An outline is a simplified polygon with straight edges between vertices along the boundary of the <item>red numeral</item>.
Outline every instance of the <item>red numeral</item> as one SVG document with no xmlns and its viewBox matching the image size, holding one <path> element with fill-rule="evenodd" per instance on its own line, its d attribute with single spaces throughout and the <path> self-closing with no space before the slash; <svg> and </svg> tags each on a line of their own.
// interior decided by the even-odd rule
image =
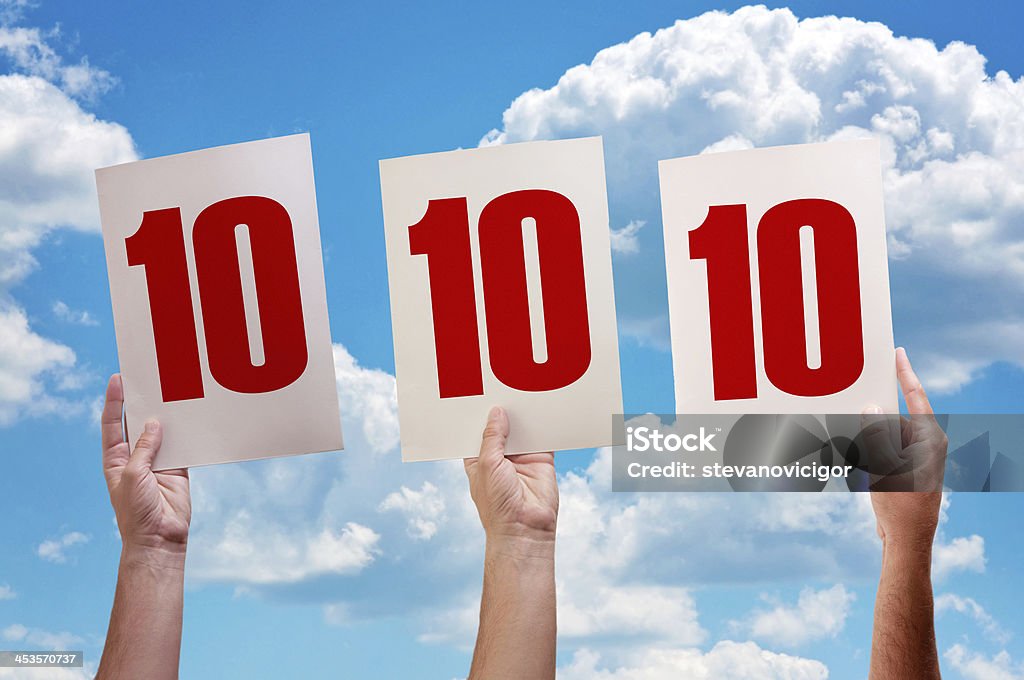
<svg viewBox="0 0 1024 680">
<path fill-rule="evenodd" d="M 864 362 L 856 230 L 853 218 L 843 206 L 823 199 L 803 199 L 784 202 L 768 210 L 758 223 L 757 250 L 761 304 L 762 336 L 765 372 L 769 380 L 782 391 L 799 396 L 822 396 L 836 393 L 852 385 L 862 373 Z M 716 401 L 757 397 L 754 350 L 753 314 L 745 205 L 712 206 L 703 224 L 689 233 L 690 259 L 705 259 L 707 265 L 714 387 Z M 800 229 L 806 226 L 812 228 L 821 364 L 815 368 L 808 366 L 800 243 Z"/>
<path fill-rule="evenodd" d="M 525 391 L 546 391 L 563 387 L 579 380 L 592 362 L 579 215 L 571 201 L 561 194 L 543 190 L 524 190 L 498 196 L 484 207 L 479 220 L 480 261 L 490 364 L 494 375 L 506 386 Z M 430 200 L 425 216 L 410 228 L 410 248 L 412 255 L 427 255 L 440 393 L 441 398 L 484 394 L 468 212 L 465 198 Z M 533 353 L 522 222 L 531 217 L 536 224 L 547 359 L 537 363 Z"/>
<path fill-rule="evenodd" d="M 768 210 L 760 220 L 757 232 L 765 372 L 769 380 L 781 390 L 798 396 L 821 396 L 836 393 L 852 385 L 862 373 L 864 362 L 856 230 L 853 218 L 842 205 L 822 199 L 803 199 L 784 202 Z M 803 226 L 812 227 L 813 235 L 821 362 L 818 368 L 809 368 L 806 347 L 799 233 Z"/>
<path fill-rule="evenodd" d="M 145 269 L 162 397 L 165 402 L 202 398 L 204 394 L 196 327 L 193 311 L 181 218 L 179 207 L 145 212 L 139 230 L 125 241 L 129 266 L 142 265 Z"/>
<path fill-rule="evenodd" d="M 283 388 L 298 379 L 305 370 L 308 359 L 292 225 L 284 207 L 269 198 L 252 196 L 226 199 L 204 209 L 196 219 L 192 234 L 209 367 L 213 378 L 226 389 L 244 393 L 263 393 Z M 165 402 L 204 397 L 204 388 L 180 211 L 179 207 L 146 212 L 139 230 L 125 241 L 129 266 L 145 266 L 162 396 Z M 235 230 L 246 224 L 250 241 L 265 361 L 256 366 L 250 355 Z"/>
<path fill-rule="evenodd" d="M 726 400 L 752 398 L 757 396 L 755 356 L 755 343 L 752 313 L 752 300 L 745 205 L 711 206 L 705 220 L 699 228 L 689 232 L 690 259 L 706 259 L 708 285 L 714 395 L 716 400 Z"/>
<path fill-rule="evenodd" d="M 573 383 L 585 373 L 591 361 L 591 351 L 579 216 L 572 202 L 561 194 L 544 190 L 526 190 L 500 195 L 485 206 L 479 218 L 480 254 L 490 362 L 495 376 L 507 386 L 524 391 L 548 391 Z M 546 362 L 537 363 L 534 359 L 530 322 L 522 223 L 527 218 L 533 218 L 536 224 L 547 356 Z"/>
<path fill-rule="evenodd" d="M 449 198 L 429 201 L 427 210 L 420 222 L 408 228 L 412 255 L 426 255 L 434 330 L 440 397 L 445 398 L 483 394 L 483 387 L 473 273 L 467 202 L 465 198 Z"/>
<path fill-rule="evenodd" d="M 298 379 L 305 370 L 308 359 L 292 225 L 286 210 L 277 202 L 266 197 L 249 196 L 222 200 L 204 209 L 196 219 L 193 231 L 193 243 L 210 371 L 216 382 L 230 390 L 243 393 L 264 393 L 283 388 Z M 265 360 L 261 366 L 253 365 L 249 349 L 235 229 L 241 224 L 248 226 Z"/>
</svg>

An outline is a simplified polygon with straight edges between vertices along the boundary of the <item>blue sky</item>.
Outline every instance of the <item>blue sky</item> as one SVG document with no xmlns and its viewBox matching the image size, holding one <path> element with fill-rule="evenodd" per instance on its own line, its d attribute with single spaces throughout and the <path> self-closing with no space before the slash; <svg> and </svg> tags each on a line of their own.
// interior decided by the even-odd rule
<svg viewBox="0 0 1024 680">
<path fill-rule="evenodd" d="M 337 3 L 139 5 L 46 2 L 20 11 L 9 1 L 0 43 L 6 80 L 0 91 L 0 118 L 18 141 L 0 140 L 0 180 L 18 191 L 0 192 L 0 505 L 0 649 L 70 643 L 97 661 L 111 602 L 119 545 L 99 467 L 94 402 L 117 362 L 90 170 L 98 165 L 307 130 L 311 131 L 332 330 L 349 451 L 286 461 L 232 466 L 195 473 L 196 512 L 186 602 L 183 678 L 279 677 L 454 678 L 467 673 L 482 538 L 472 516 L 460 465 L 398 463 L 391 395 L 393 367 L 377 159 L 502 141 L 605 134 L 612 228 L 643 220 L 632 252 L 614 254 L 626 411 L 673 411 L 671 365 L 665 343 L 659 209 L 653 160 L 707 148 L 803 142 L 866 130 L 890 144 L 887 195 L 895 330 L 931 386 L 937 411 L 1020 413 L 1024 404 L 1022 277 L 1016 261 L 1024 212 L 1020 204 L 1024 57 L 1016 46 L 1022 11 L 1006 3 L 979 12 L 954 3 L 789 3 L 792 14 L 752 10 L 695 21 L 706 9 L 737 10 L 739 3 L 519 3 L 513 8 L 478 4 L 341 6 Z M 598 667 L 617 680 L 640 668 L 660 678 L 650 650 L 664 650 L 699 668 L 749 668 L 750 646 L 787 656 L 749 677 L 781 677 L 786 668 L 840 679 L 865 677 L 878 554 L 866 499 L 698 495 L 651 499 L 610 495 L 595 452 L 571 452 L 557 458 L 563 481 L 560 672 L 565 678 L 592 677 Z M 1019 495 L 952 497 L 938 538 L 939 645 L 946 675 L 969 680 L 1024 677 L 1024 629 L 1014 603 L 1020 601 Z M 896 35 L 975 46 L 938 53 L 859 22 L 798 24 L 795 19 L 829 14 L 881 22 Z M 651 53 L 675 55 L 691 75 L 665 96 Z M 326 531 L 338 547 L 336 569 L 311 570 L 301 560 Z M 60 128 L 83 140 L 80 153 L 66 154 L 40 131 Z M 28 81 L 54 84 L 34 110 L 20 105 Z M 793 80 L 825 104 L 817 114 L 785 87 Z M 740 98 L 712 110 L 704 92 L 740 92 Z M 650 40 L 633 38 L 681 20 L 685 26 Z M 731 48 L 716 65 L 699 42 Z M 820 54 L 832 43 L 848 46 L 835 64 Z M 98 127 L 87 113 L 120 127 Z M 596 61 L 601 49 L 628 42 Z"/>
</svg>

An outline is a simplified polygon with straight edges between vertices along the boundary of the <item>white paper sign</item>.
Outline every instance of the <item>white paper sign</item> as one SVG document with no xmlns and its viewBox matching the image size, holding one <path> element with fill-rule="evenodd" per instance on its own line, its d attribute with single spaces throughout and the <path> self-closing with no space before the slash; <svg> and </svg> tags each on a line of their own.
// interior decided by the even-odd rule
<svg viewBox="0 0 1024 680">
<path fill-rule="evenodd" d="M 536 142 L 384 160 L 380 164 L 403 458 L 408 461 L 477 456 L 487 414 L 492 405 L 504 406 L 512 422 L 508 453 L 536 452 L 607 445 L 612 442 L 611 415 L 622 410 L 602 143 L 600 137 L 552 142 Z"/>
<path fill-rule="evenodd" d="M 332 450 L 343 448 L 334 374 L 309 138 L 304 134 L 227 146 L 98 169 L 96 175 L 130 442 L 140 435 L 146 419 L 157 418 L 164 427 L 164 440 L 154 467 L 164 469 Z"/>
<path fill-rule="evenodd" d="M 896 413 L 897 401 L 879 150 L 877 140 L 866 139 L 701 155 L 663 161 L 659 163 L 677 411 L 681 413 L 858 413 L 871 404 Z"/>
</svg>

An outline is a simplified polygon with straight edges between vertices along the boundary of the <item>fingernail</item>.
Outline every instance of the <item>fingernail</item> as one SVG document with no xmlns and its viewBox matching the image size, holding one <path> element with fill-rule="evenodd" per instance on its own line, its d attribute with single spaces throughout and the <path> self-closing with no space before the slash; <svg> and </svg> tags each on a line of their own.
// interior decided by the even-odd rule
<svg viewBox="0 0 1024 680">
<path fill-rule="evenodd" d="M 863 410 L 863 414 L 868 415 L 880 415 L 884 412 L 879 406 L 875 405 L 869 405 Z"/>
<path fill-rule="evenodd" d="M 488 420 L 493 420 L 499 418 L 503 413 L 503 409 L 499 406 L 493 406 L 489 412 L 488 416 Z"/>
<path fill-rule="evenodd" d="M 147 420 L 145 423 L 145 431 L 148 433 L 156 433 L 159 429 L 159 423 L 155 420 Z"/>
</svg>

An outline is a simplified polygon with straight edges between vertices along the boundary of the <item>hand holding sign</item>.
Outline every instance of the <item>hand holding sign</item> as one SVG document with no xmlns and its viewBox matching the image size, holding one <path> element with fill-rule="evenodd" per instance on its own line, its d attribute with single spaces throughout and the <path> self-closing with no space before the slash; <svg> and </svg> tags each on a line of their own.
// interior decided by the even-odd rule
<svg viewBox="0 0 1024 680">
<path fill-rule="evenodd" d="M 472 456 L 477 446 L 478 426 L 493 405 L 504 406 L 513 423 L 507 452 L 518 453 L 596 446 L 611 443 L 611 414 L 622 410 L 602 148 L 598 138 L 543 142 L 425 155 L 380 162 L 403 457 L 409 461 Z"/>
<path fill-rule="evenodd" d="M 342 446 L 308 136 L 298 135 L 136 162 L 96 171 L 118 346 L 123 375 L 128 433 L 137 437 L 146 419 L 158 419 L 165 428 L 165 440 L 156 460 L 155 470 L 336 449 Z"/>
<path fill-rule="evenodd" d="M 872 139 L 713 154 L 662 161 L 660 167 L 677 410 L 682 413 L 858 413 L 869 404 L 881 405 L 889 413 L 897 412 L 894 360 L 878 143 Z"/>
</svg>

